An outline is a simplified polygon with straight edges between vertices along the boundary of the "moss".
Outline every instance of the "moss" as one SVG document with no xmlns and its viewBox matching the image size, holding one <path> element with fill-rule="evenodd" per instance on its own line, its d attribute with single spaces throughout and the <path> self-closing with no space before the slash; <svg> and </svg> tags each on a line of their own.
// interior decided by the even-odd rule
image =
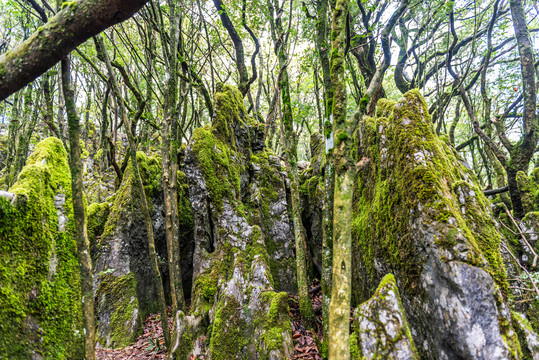
<svg viewBox="0 0 539 360">
<path fill-rule="evenodd" d="M 259 344 L 259 354 L 266 354 L 268 358 L 272 358 L 268 355 L 274 350 L 279 350 L 286 346 L 285 343 L 288 340 L 284 337 L 288 334 L 291 334 L 292 330 L 291 323 L 288 316 L 289 309 L 288 304 L 288 295 L 284 292 L 277 293 L 273 292 L 266 292 L 261 295 L 265 303 L 269 303 L 269 309 L 267 314 L 259 314 L 260 318 L 256 321 L 263 322 L 263 331 L 262 338 L 263 344 Z"/>
<path fill-rule="evenodd" d="M 243 101 L 243 97 L 237 88 L 227 85 L 218 84 L 216 93 L 215 94 L 215 109 L 214 116 L 212 120 L 212 124 L 215 134 L 222 142 L 227 143 L 233 148 L 236 148 L 236 141 L 234 131 L 234 126 L 244 126 L 248 125 L 247 122 L 251 122 L 247 114 Z"/>
<path fill-rule="evenodd" d="M 62 10 L 66 8 L 72 8 L 76 6 L 77 5 L 77 1 L 75 0 L 76 1 L 64 2 L 61 4 L 61 8 Z"/>
<path fill-rule="evenodd" d="M 210 351 L 212 359 L 221 360 L 225 360 L 238 358 L 237 355 L 242 353 L 242 348 L 246 345 L 243 334 L 246 324 L 240 315 L 241 306 L 232 298 L 228 298 L 219 302 L 216 310 L 215 317 L 212 328 L 212 333 L 210 343 Z"/>
<path fill-rule="evenodd" d="M 100 282 L 95 295 L 98 308 L 105 306 L 115 309 L 111 315 L 107 338 L 102 338 L 103 334 L 96 334 L 97 341 L 103 344 L 109 343 L 111 347 L 118 348 L 124 347 L 134 342 L 142 330 L 142 323 L 139 314 L 139 308 L 136 293 L 136 281 L 132 273 L 117 277 L 112 274 L 108 273 L 101 275 Z"/>
<path fill-rule="evenodd" d="M 395 107 L 396 103 L 394 101 L 387 99 L 380 99 L 377 104 L 376 109 L 376 117 L 379 118 L 383 118 L 381 117 L 387 118 L 391 116 Z"/>
<path fill-rule="evenodd" d="M 539 190 L 536 183 L 534 182 L 533 177 L 529 177 L 521 171 L 517 173 L 516 179 L 518 187 L 520 191 L 523 208 L 525 213 L 527 213 L 531 211 L 535 211 L 539 210 L 539 205 L 536 200 L 537 200 L 537 195 L 539 192 Z"/>
<path fill-rule="evenodd" d="M 105 238 L 112 234 L 116 225 L 121 221 L 121 216 L 125 215 L 125 208 L 133 208 L 133 201 L 138 201 L 138 192 L 137 187 L 134 181 L 134 177 L 130 160 L 123 176 L 122 184 L 118 190 L 114 195 L 114 200 L 112 205 L 102 234 L 101 239 Z M 150 207 L 152 203 L 151 199 L 159 196 L 161 189 L 161 180 L 160 159 L 155 156 L 148 156 L 142 152 L 137 152 L 137 158 L 140 174 L 143 181 L 146 196 L 148 200 Z M 97 248 L 101 247 L 101 242 L 97 242 Z"/>
<path fill-rule="evenodd" d="M 520 354 L 519 359 L 526 360 L 534 360 L 533 354 L 539 349 L 530 349 L 527 339 L 527 333 L 534 333 L 530 323 L 522 314 L 513 311 L 511 312 L 514 328 L 516 331 L 519 342 L 520 348 Z M 533 350 L 533 353 L 530 351 Z"/>
<path fill-rule="evenodd" d="M 10 191 L 18 196 L 14 206 L 3 197 L 0 201 L 0 358 L 13 359 L 30 359 L 34 352 L 46 358 L 63 359 L 82 358 L 82 329 L 80 297 L 80 282 L 72 213 L 70 172 L 67 163 L 67 154 L 60 140 L 49 137 L 38 144 Z M 55 196 L 58 200 L 65 197 L 62 212 L 68 219 L 64 229 L 59 229 L 58 210 L 54 203 Z"/>
<path fill-rule="evenodd" d="M 237 160 L 239 155 L 228 146 L 217 138 L 208 127 L 204 128 L 197 128 L 193 134 L 193 149 L 203 173 L 212 202 L 216 204 L 219 209 L 222 209 L 224 196 L 230 201 L 237 200 L 240 194 L 240 174 L 243 170 Z"/>
</svg>

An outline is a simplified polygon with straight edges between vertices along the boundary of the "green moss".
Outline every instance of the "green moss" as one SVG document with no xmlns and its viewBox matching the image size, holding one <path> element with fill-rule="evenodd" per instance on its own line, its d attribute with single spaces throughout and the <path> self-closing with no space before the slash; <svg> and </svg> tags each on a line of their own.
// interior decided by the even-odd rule
<svg viewBox="0 0 539 360">
<path fill-rule="evenodd" d="M 236 141 L 234 131 L 234 126 L 244 126 L 249 125 L 245 122 L 252 122 L 247 115 L 242 96 L 238 89 L 229 85 L 218 84 L 216 93 L 215 94 L 215 109 L 214 117 L 212 120 L 212 125 L 216 135 L 222 142 L 227 143 L 233 148 L 236 148 Z"/>
<path fill-rule="evenodd" d="M 539 193 L 539 189 L 536 183 L 534 182 L 533 177 L 529 177 L 521 171 L 517 173 L 516 179 L 518 187 L 520 191 L 523 208 L 525 213 L 539 210 L 539 204 L 536 200 Z"/>
<path fill-rule="evenodd" d="M 516 331 L 519 342 L 520 348 L 520 353 L 518 358 L 524 360 L 533 360 L 534 358 L 532 352 L 529 350 L 534 350 L 534 354 L 538 349 L 530 349 L 527 339 L 527 333 L 530 332 L 534 333 L 530 323 L 522 314 L 513 311 L 511 312 L 514 328 Z"/>
<path fill-rule="evenodd" d="M 376 109 L 376 117 L 379 118 L 389 118 L 392 114 L 396 104 L 394 101 L 387 99 L 380 99 L 377 104 Z"/>
<path fill-rule="evenodd" d="M 103 344 L 110 340 L 110 346 L 117 348 L 124 347 L 134 342 L 142 330 L 142 323 L 139 314 L 139 307 L 136 292 L 136 281 L 132 273 L 117 277 L 112 274 L 101 274 L 100 283 L 96 292 L 95 296 L 98 308 L 105 306 L 113 309 L 111 316 L 108 334 L 97 334 L 97 341 Z M 101 337 L 107 335 L 107 339 Z"/>
<path fill-rule="evenodd" d="M 64 2 L 61 4 L 61 8 L 62 10 L 69 7 L 70 8 L 72 8 L 76 6 L 77 5 L 77 1 L 75 0 L 76 1 Z"/>
<path fill-rule="evenodd" d="M 34 352 L 46 358 L 57 359 L 67 359 L 82 358 L 82 318 L 80 300 L 80 282 L 72 213 L 70 172 L 67 163 L 67 154 L 60 140 L 49 137 L 38 144 L 10 191 L 18 196 L 14 206 L 4 198 L 0 199 L 0 358 L 13 359 L 30 359 Z M 66 197 L 62 212 L 68 219 L 62 232 L 58 229 L 58 211 L 54 203 L 55 198 Z"/>
<path fill-rule="evenodd" d="M 208 127 L 204 128 L 197 128 L 193 134 L 193 149 L 203 173 L 212 202 L 216 204 L 219 209 L 222 209 L 223 199 L 225 197 L 232 202 L 238 199 L 240 195 L 240 174 L 243 170 L 239 162 L 239 155 L 228 146 L 217 138 Z"/>
<path fill-rule="evenodd" d="M 273 292 L 266 292 L 261 295 L 264 302 L 270 304 L 267 314 L 259 314 L 260 318 L 256 321 L 263 322 L 263 331 L 262 338 L 263 344 L 259 344 L 259 354 L 267 354 L 269 359 L 269 354 L 274 350 L 279 350 L 283 348 L 287 339 L 285 338 L 288 333 L 289 336 L 292 332 L 291 322 L 288 316 L 289 309 L 288 304 L 288 295 L 284 292 L 277 293 Z"/>
<path fill-rule="evenodd" d="M 122 220 L 121 217 L 125 215 L 125 210 L 133 207 L 134 201 L 138 201 L 139 197 L 137 188 L 134 177 L 130 160 L 124 173 L 122 183 L 114 196 L 114 200 L 110 210 L 108 218 L 101 236 L 102 240 L 112 234 L 116 225 Z M 146 196 L 148 200 L 150 207 L 152 203 L 151 199 L 159 196 L 161 188 L 161 180 L 160 159 L 155 156 L 148 156 L 142 152 L 137 152 L 137 158 L 140 174 L 143 181 Z M 98 248 L 102 245 L 99 241 L 96 248 Z"/>
<path fill-rule="evenodd" d="M 246 345 L 243 334 L 246 326 L 245 322 L 240 315 L 241 306 L 231 298 L 219 302 L 216 311 L 215 318 L 213 324 L 210 345 L 211 358 L 218 360 L 225 360 L 238 358 L 237 355 L 242 353 L 242 348 Z"/>
</svg>

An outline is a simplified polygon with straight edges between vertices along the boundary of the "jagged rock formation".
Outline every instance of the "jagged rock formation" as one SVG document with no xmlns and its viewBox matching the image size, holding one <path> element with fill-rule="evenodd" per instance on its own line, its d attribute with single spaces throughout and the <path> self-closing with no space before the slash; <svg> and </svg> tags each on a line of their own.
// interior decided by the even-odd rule
<svg viewBox="0 0 539 360">
<path fill-rule="evenodd" d="M 284 185 L 279 161 L 261 146 L 260 125 L 247 117 L 241 95 L 236 88 L 225 86 L 215 94 L 215 110 L 212 126 L 194 130 L 192 143 L 186 149 L 184 170 L 189 182 L 189 196 L 193 210 L 195 242 L 193 261 L 193 274 L 192 307 L 189 315 L 177 314 L 177 332 L 174 337 L 173 350 L 182 359 L 203 351 L 213 359 L 257 358 L 288 359 L 293 355 L 291 324 L 288 314 L 287 294 L 275 292 L 277 282 L 281 288 L 290 288 L 293 277 L 293 240 L 287 218 Z M 209 339 L 205 352 L 199 344 L 205 335 Z"/>
<path fill-rule="evenodd" d="M 418 91 L 407 92 L 398 105 L 384 99 L 378 104 L 377 117 L 363 119 L 358 130 L 358 177 L 354 208 L 353 230 L 354 234 L 354 295 L 358 302 L 366 300 L 386 273 L 394 273 L 402 298 L 403 304 L 420 357 L 426 359 L 502 359 L 519 358 L 519 346 L 511 321 L 511 315 L 507 304 L 508 288 L 505 269 L 499 250 L 500 236 L 489 210 L 489 203 L 477 186 L 475 176 L 459 159 L 450 147 L 433 133 L 426 105 Z"/>
<path fill-rule="evenodd" d="M 419 359 L 414 344 L 396 283 L 393 275 L 387 274 L 382 280 L 373 297 L 359 306 L 356 310 L 354 316 L 354 330 L 351 336 L 352 358 L 369 360 L 374 359 Z"/>
<path fill-rule="evenodd" d="M 0 359 L 83 359 L 83 342 L 78 259 L 74 235 L 71 194 L 71 178 L 67 160 L 67 154 L 60 140 L 49 137 L 38 144 L 20 174 L 16 183 L 6 192 L 0 193 Z"/>
</svg>

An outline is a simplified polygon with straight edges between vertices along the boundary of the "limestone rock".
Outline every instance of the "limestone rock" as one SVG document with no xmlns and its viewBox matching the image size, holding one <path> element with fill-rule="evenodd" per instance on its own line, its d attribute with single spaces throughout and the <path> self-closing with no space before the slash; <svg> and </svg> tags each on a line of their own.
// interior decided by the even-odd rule
<svg viewBox="0 0 539 360">
<path fill-rule="evenodd" d="M 375 293 L 371 298 L 356 309 L 354 316 L 354 331 L 352 337 L 352 348 L 357 347 L 357 359 L 393 359 L 398 360 L 419 359 L 411 334 L 404 309 L 401 303 L 399 292 L 393 275 L 388 274 L 383 279 Z"/>
<path fill-rule="evenodd" d="M 147 235 L 140 209 L 140 202 L 130 164 L 124 175 L 123 182 L 116 194 L 100 239 L 95 243 L 94 274 L 95 310 L 97 329 L 96 333 L 98 346 L 115 347 L 125 346 L 133 342 L 142 331 L 141 316 L 155 310 L 157 304 L 155 285 L 152 280 L 147 241 Z M 159 160 L 150 158 L 139 152 L 137 156 L 145 184 L 145 191 L 152 208 L 151 212 L 155 224 L 154 229 L 157 252 L 166 259 L 166 243 L 164 232 L 162 209 L 162 197 L 159 190 Z M 160 264 L 162 273 L 166 279 L 166 264 Z"/>
<path fill-rule="evenodd" d="M 355 192 L 353 229 L 354 297 L 359 302 L 372 294 L 383 274 L 393 273 L 400 290 L 403 304 L 420 357 L 426 359 L 503 359 L 518 358 L 518 345 L 508 306 L 508 287 L 505 269 L 499 249 L 501 237 L 491 216 L 488 202 L 477 185 L 475 177 L 448 145 L 434 134 L 425 102 L 417 91 L 411 91 L 397 104 L 383 103 L 385 117 L 361 119 L 358 134 L 358 186 Z"/>
</svg>

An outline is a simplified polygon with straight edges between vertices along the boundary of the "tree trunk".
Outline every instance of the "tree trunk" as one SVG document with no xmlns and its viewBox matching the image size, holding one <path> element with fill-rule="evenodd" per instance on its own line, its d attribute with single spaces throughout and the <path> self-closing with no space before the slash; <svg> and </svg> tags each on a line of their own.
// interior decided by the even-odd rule
<svg viewBox="0 0 539 360">
<path fill-rule="evenodd" d="M 352 157 L 353 153 L 353 121 L 347 120 L 346 111 L 346 86 L 344 76 L 344 52 L 345 30 L 349 4 L 347 0 L 338 0 L 335 5 L 333 16 L 331 68 L 331 76 L 334 92 L 333 111 L 334 127 L 334 147 L 335 168 L 334 219 L 333 228 L 334 234 L 333 245 L 332 294 L 329 309 L 329 360 L 343 360 L 350 359 L 349 326 L 351 298 L 352 259 L 351 252 L 351 235 L 352 201 L 355 172 L 355 164 Z"/>
<path fill-rule="evenodd" d="M 178 32 L 180 14 L 174 2 L 169 0 L 170 26 L 170 36 L 168 50 L 168 60 L 167 64 L 168 79 L 166 84 L 163 110 L 162 139 L 162 181 L 165 211 L 165 230 L 167 242 L 167 250 L 172 308 L 175 315 L 178 310 L 184 310 L 184 300 L 181 276 L 179 246 L 179 232 L 177 198 L 177 153 L 178 143 L 176 135 L 178 118 L 177 107 L 178 90 L 177 59 L 177 54 L 179 31 Z M 167 57 L 167 52 L 165 50 L 163 55 Z"/>
<path fill-rule="evenodd" d="M 327 28 L 328 0 L 321 0 L 317 2 L 317 16 L 316 29 L 317 33 L 316 42 L 321 64 L 325 97 L 324 102 L 324 122 L 323 127 L 325 143 L 324 186 L 324 195 L 322 213 L 322 271 L 321 278 L 322 296 L 323 340 L 322 353 L 327 355 L 327 350 L 329 338 L 329 305 L 331 298 L 332 279 L 333 243 L 333 203 L 335 184 L 335 177 L 333 151 L 333 118 L 332 114 L 333 106 L 333 87 L 331 79 L 328 49 L 330 45 L 327 38 Z"/>
<path fill-rule="evenodd" d="M 510 6 L 514 29 L 519 51 L 523 85 L 524 110 L 523 111 L 523 135 L 520 142 L 515 146 L 510 153 L 511 156 L 506 168 L 511 199 L 513 207 L 514 216 L 520 219 L 525 216 L 519 189 L 516 183 L 516 172 L 521 171 L 527 172 L 529 163 L 533 155 L 539 139 L 539 124 L 536 112 L 537 105 L 536 76 L 534 61 L 533 49 L 530 34 L 528 29 L 522 0 L 510 0 Z"/>
<path fill-rule="evenodd" d="M 309 295 L 309 288 L 305 250 L 306 246 L 305 232 L 303 226 L 301 216 L 299 186 L 299 180 L 297 164 L 297 140 L 293 125 L 293 119 L 291 103 L 289 78 L 287 69 L 288 63 L 288 58 L 286 52 L 286 35 L 283 30 L 282 21 L 282 17 L 274 18 L 274 7 L 271 1 L 268 1 L 269 16 L 272 30 L 272 36 L 275 46 L 275 52 L 278 58 L 280 71 L 279 75 L 278 84 L 281 93 L 282 119 L 282 123 L 284 130 L 284 142 L 286 158 L 286 167 L 290 182 L 291 201 L 296 253 L 297 278 L 300 310 L 302 316 L 307 323 L 309 327 L 314 327 L 314 315 Z"/>
<path fill-rule="evenodd" d="M 75 226 L 81 281 L 81 290 L 83 319 L 85 342 L 85 359 L 90 360 L 95 360 L 95 338 L 94 305 L 92 263 L 90 256 L 89 243 L 87 233 L 87 223 L 84 203 L 83 184 L 83 171 L 81 155 L 82 151 L 80 143 L 80 125 L 75 105 L 74 95 L 71 84 L 70 73 L 70 60 L 67 58 L 62 61 L 62 71 L 63 93 L 67 112 L 70 150 L 70 167 L 72 183 L 72 195 Z"/>
<path fill-rule="evenodd" d="M 142 179 L 140 175 L 136 154 L 137 148 L 137 144 L 128 118 L 120 88 L 117 80 L 109 57 L 100 34 L 99 35 L 95 37 L 97 49 L 105 63 L 108 72 L 113 93 L 119 106 L 120 117 L 123 120 L 128 139 L 129 147 L 129 153 L 134 179 L 141 203 L 142 211 L 146 227 L 148 239 L 148 246 L 153 278 L 157 288 L 157 294 L 160 307 L 161 322 L 166 346 L 168 349 L 170 345 L 170 334 L 168 328 L 168 321 L 166 313 L 166 305 L 163 284 L 158 265 L 153 228 L 153 222 L 151 217 Z"/>
</svg>

